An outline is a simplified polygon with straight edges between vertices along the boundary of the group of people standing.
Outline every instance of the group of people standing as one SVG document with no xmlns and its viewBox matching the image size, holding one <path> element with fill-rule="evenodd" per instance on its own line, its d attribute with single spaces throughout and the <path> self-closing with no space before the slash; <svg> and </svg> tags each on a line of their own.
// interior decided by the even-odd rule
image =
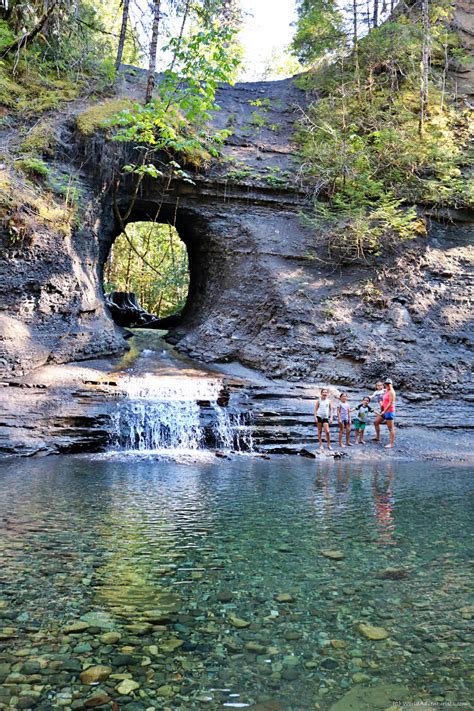
<svg viewBox="0 0 474 711">
<path fill-rule="evenodd" d="M 364 397 L 358 405 L 353 407 L 349 404 L 347 393 L 340 393 L 339 401 L 335 409 L 339 428 L 339 447 L 352 446 L 351 439 L 352 421 L 354 425 L 354 444 L 366 445 L 365 431 L 370 413 L 375 412 L 374 426 L 375 430 L 375 436 L 372 441 L 380 443 L 380 426 L 386 423 L 389 434 L 389 442 L 384 448 L 394 448 L 395 434 L 394 424 L 396 395 L 391 378 L 386 378 L 384 382 L 376 382 L 376 389 L 372 395 Z M 323 388 L 315 404 L 314 415 L 318 433 L 319 449 L 323 450 L 323 430 L 325 435 L 328 449 L 332 450 L 329 426 L 334 420 L 334 407 L 332 402 L 329 398 L 329 393 L 328 389 Z M 344 434 L 346 442 L 343 443 Z"/>
</svg>

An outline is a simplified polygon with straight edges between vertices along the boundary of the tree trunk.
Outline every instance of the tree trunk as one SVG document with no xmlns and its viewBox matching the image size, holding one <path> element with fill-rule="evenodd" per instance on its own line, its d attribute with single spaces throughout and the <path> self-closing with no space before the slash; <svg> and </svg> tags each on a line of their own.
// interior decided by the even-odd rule
<svg viewBox="0 0 474 711">
<path fill-rule="evenodd" d="M 121 29 L 117 51 L 116 62 L 115 64 L 117 72 L 120 67 L 122 60 L 124 46 L 126 35 L 128 21 L 130 0 L 122 0 L 123 5 Z"/>
<path fill-rule="evenodd" d="M 43 35 L 47 38 L 49 38 L 49 20 L 47 19 L 43 25 L 42 32 Z M 48 13 L 49 5 L 49 0 L 43 0 L 43 13 L 46 14 Z"/>
<path fill-rule="evenodd" d="M 353 34 L 353 48 L 355 64 L 356 80 L 358 87 L 360 83 L 359 61 L 358 46 L 358 19 L 357 4 L 357 0 L 353 0 L 352 5 L 352 12 Z"/>
<path fill-rule="evenodd" d="M 160 4 L 161 0 L 153 0 L 154 6 L 154 12 L 152 30 L 152 34 L 150 46 L 149 61 L 149 65 L 146 90 L 145 99 L 145 104 L 149 103 L 152 98 L 155 81 L 156 58 L 157 52 L 157 46 L 159 29 L 160 11 Z"/>
<path fill-rule="evenodd" d="M 373 26 L 374 28 L 378 27 L 379 19 L 379 4 L 378 0 L 374 0 L 373 9 Z"/>
<path fill-rule="evenodd" d="M 422 55 L 420 65 L 420 109 L 418 133 L 422 137 L 424 130 L 424 126 L 428 104 L 428 82 L 429 60 L 430 51 L 429 46 L 429 0 L 422 0 Z"/>
<path fill-rule="evenodd" d="M 130 286 L 130 275 L 131 271 L 132 255 L 132 247 L 130 243 L 128 245 L 128 254 L 126 270 L 125 277 L 125 290 L 129 292 Z"/>
</svg>

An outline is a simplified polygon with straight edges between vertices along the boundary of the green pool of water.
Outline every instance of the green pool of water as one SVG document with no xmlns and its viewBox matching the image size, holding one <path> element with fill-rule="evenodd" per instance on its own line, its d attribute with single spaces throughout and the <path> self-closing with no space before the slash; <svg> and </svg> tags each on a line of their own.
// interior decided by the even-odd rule
<svg viewBox="0 0 474 711">
<path fill-rule="evenodd" d="M 0 475 L 1 558 L 0 643 L 0 708 L 69 709 L 97 706 L 114 710 L 257 708 L 266 711 L 320 709 L 385 709 L 407 702 L 467 706 L 472 698 L 469 691 L 469 621 L 474 612 L 467 556 L 472 536 L 472 501 L 474 478 L 468 468 L 419 464 L 367 465 L 286 458 L 268 461 L 245 457 L 230 462 L 209 458 L 188 464 L 130 459 L 122 461 L 65 457 L 3 463 Z M 98 664 L 107 669 L 90 671 L 102 679 L 88 685 L 82 671 Z"/>
</svg>

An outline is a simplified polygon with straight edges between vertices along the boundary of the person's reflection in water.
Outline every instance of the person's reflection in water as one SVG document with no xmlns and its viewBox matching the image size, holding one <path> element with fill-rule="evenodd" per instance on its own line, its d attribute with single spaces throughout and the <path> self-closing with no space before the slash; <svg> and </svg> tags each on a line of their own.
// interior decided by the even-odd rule
<svg viewBox="0 0 474 711">
<path fill-rule="evenodd" d="M 334 497 L 330 485 L 330 475 L 331 469 L 329 463 L 323 462 L 325 463 L 318 463 L 314 487 L 316 492 L 317 492 L 314 501 L 316 509 L 321 518 L 326 519 L 331 518 L 334 512 Z"/>
<path fill-rule="evenodd" d="M 349 507 L 349 493 L 350 471 L 350 464 L 347 462 L 336 462 L 336 481 L 335 485 L 336 499 L 336 507 L 339 512 L 344 511 Z"/>
<path fill-rule="evenodd" d="M 389 464 L 383 480 L 379 481 L 379 473 L 376 469 L 373 474 L 372 485 L 372 493 L 374 504 L 376 521 L 379 533 L 378 543 L 396 545 L 394 538 L 395 528 L 395 522 L 393 514 L 395 499 L 393 495 L 392 486 L 394 476 L 392 467 Z"/>
</svg>

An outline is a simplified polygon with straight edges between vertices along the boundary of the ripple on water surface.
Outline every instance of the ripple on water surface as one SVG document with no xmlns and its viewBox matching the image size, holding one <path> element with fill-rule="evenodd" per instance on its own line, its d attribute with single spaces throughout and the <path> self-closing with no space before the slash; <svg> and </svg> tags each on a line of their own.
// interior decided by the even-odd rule
<svg viewBox="0 0 474 711">
<path fill-rule="evenodd" d="M 468 626 L 474 607 L 469 599 L 468 550 L 472 535 L 470 500 L 474 489 L 473 473 L 464 468 L 398 463 L 392 465 L 313 462 L 294 458 L 266 461 L 243 457 L 235 461 L 191 460 L 187 462 L 65 458 L 5 463 L 0 476 L 0 513 L 2 520 L 2 584 L 0 638 L 7 649 L 0 657 L 0 703 L 10 707 L 46 709 L 104 703 L 104 708 L 148 709 L 241 708 L 268 702 L 262 709 L 328 709 L 345 696 L 344 708 L 388 708 L 399 701 L 468 704 Z M 96 673 L 95 686 L 85 683 Z"/>
</svg>

